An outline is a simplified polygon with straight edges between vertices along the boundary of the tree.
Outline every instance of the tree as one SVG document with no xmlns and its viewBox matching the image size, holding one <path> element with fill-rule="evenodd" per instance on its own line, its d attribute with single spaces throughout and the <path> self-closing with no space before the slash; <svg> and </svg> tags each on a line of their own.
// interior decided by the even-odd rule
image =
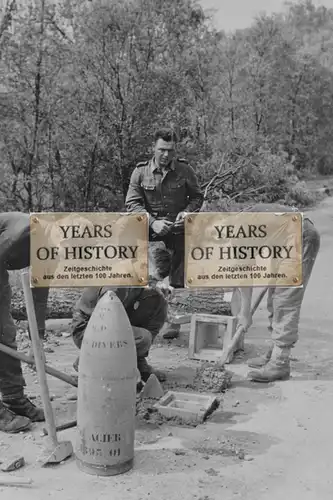
<svg viewBox="0 0 333 500">
<path fill-rule="evenodd" d="M 288 173 L 297 170 L 299 176 L 318 171 L 331 172 L 333 107 L 332 60 L 332 33 L 333 11 L 315 6 L 309 1 L 291 5 L 286 15 L 259 16 L 249 28 L 228 35 L 215 29 L 203 9 L 192 0 L 139 0 L 106 2 L 102 0 L 61 0 L 51 3 L 44 0 L 19 2 L 8 0 L 0 21 L 0 73 L 3 84 L 0 90 L 0 130 L 1 168 L 0 202 L 3 209 L 36 210 L 117 210 L 122 209 L 130 175 L 136 163 L 150 157 L 152 133 L 156 127 L 170 125 L 181 136 L 179 154 L 187 156 L 204 184 L 218 172 L 223 158 L 223 183 L 218 185 L 218 194 L 231 198 L 247 198 L 253 190 L 269 199 L 281 198 L 293 181 Z M 278 184 L 278 194 L 272 193 Z"/>
</svg>

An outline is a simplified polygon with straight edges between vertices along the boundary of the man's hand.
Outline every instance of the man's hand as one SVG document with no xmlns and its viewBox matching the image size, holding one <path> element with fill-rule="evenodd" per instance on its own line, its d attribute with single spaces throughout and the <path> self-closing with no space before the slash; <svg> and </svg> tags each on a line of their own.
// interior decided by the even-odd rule
<svg viewBox="0 0 333 500">
<path fill-rule="evenodd" d="M 179 212 L 176 218 L 176 222 L 180 222 L 183 221 L 186 215 L 186 212 L 182 211 L 183 212 Z"/>
<path fill-rule="evenodd" d="M 149 283 L 149 287 L 157 291 L 167 298 L 173 293 L 174 289 L 172 286 L 166 284 L 164 281 L 160 280 L 153 280 Z"/>
<path fill-rule="evenodd" d="M 173 292 L 174 288 L 170 286 L 163 282 L 157 282 L 155 287 L 157 291 L 158 291 L 166 298 L 168 298 Z"/>
<path fill-rule="evenodd" d="M 171 286 L 167 285 L 162 281 L 156 281 L 155 283 L 151 283 L 151 288 L 153 288 L 164 297 L 167 299 L 172 295 L 174 288 Z"/>
<path fill-rule="evenodd" d="M 186 216 L 186 212 L 181 212 L 177 214 L 176 220 L 173 226 L 173 232 L 178 233 L 183 233 L 184 229 L 184 217 Z"/>
<path fill-rule="evenodd" d="M 163 236 L 167 234 L 171 228 L 173 224 L 173 223 L 167 220 L 163 219 L 161 220 L 157 220 L 153 222 L 152 227 L 153 231 L 158 235 Z"/>
</svg>

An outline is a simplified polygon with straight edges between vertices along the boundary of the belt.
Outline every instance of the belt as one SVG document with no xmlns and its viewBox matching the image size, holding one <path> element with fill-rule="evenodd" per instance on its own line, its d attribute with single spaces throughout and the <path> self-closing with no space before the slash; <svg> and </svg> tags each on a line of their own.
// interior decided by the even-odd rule
<svg viewBox="0 0 333 500">
<path fill-rule="evenodd" d="M 177 215 L 177 213 L 173 213 L 167 212 L 169 213 L 161 212 L 151 212 L 151 215 L 154 217 L 176 217 Z"/>
</svg>

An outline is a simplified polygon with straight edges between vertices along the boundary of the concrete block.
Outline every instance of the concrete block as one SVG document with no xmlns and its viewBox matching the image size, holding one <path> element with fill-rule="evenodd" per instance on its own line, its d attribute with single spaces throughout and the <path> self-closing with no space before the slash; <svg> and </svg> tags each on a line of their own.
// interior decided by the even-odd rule
<svg viewBox="0 0 333 500">
<path fill-rule="evenodd" d="M 202 422 L 208 413 L 217 402 L 217 400 L 215 396 L 198 393 L 186 393 L 173 391 L 169 391 L 165 395 L 155 406 L 161 414 L 168 418 L 180 418 L 185 421 L 195 421 Z"/>
<path fill-rule="evenodd" d="M 227 349 L 236 331 L 237 319 L 235 316 L 231 316 L 208 314 L 192 314 L 189 342 L 189 358 L 205 361 L 215 362 L 219 362 L 225 349 Z M 232 361 L 234 353 L 242 347 L 239 342 L 228 358 L 227 363 Z"/>
</svg>

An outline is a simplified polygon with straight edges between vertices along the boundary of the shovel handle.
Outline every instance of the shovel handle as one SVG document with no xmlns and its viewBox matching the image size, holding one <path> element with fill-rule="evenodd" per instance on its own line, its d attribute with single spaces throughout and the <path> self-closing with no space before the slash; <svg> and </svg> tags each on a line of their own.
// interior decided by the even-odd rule
<svg viewBox="0 0 333 500">
<path fill-rule="evenodd" d="M 56 427 L 56 430 L 57 432 L 65 430 L 76 427 L 77 426 L 77 422 L 75 419 L 74 421 L 66 422 L 68 423 L 61 424 Z M 48 432 L 46 428 L 43 428 L 43 433 L 44 435 L 48 435 Z"/>
<path fill-rule="evenodd" d="M 37 323 L 32 293 L 31 291 L 30 284 L 29 271 L 23 271 L 21 276 L 26 306 L 28 320 L 32 345 L 34 354 L 34 358 L 41 394 L 45 415 L 46 423 L 48 428 L 48 432 L 53 448 L 58 445 L 54 415 L 50 399 L 50 398 L 45 369 L 45 356 L 39 336 Z"/>
<path fill-rule="evenodd" d="M 263 289 L 258 296 L 257 299 L 256 299 L 251 311 L 251 315 L 253 316 L 259 306 L 261 302 L 268 290 L 267 286 L 266 288 Z"/>
<path fill-rule="evenodd" d="M 8 486 L 12 486 L 25 485 L 32 484 L 32 480 L 29 478 L 20 477 L 14 476 L 10 476 L 2 477 L 2 474 L 0 477 L 0 485 Z"/>
<path fill-rule="evenodd" d="M 26 363 L 26 364 L 31 365 L 34 370 L 36 369 L 34 359 L 31 358 L 22 353 L 15 350 L 1 343 L 0 344 L 0 351 L 5 353 L 14 358 Z M 56 369 L 50 366 L 45 365 L 45 371 L 52 376 L 69 384 L 75 387 L 79 386 L 78 385 L 77 380 L 73 377 L 64 373 L 63 373 Z"/>
<path fill-rule="evenodd" d="M 225 351 L 222 355 L 220 362 L 221 365 L 224 365 L 227 361 L 231 352 L 233 351 L 236 345 L 240 338 L 245 332 L 245 331 L 244 327 L 240 326 L 239 326 L 236 331 L 235 335 L 233 337 L 231 342 Z M 255 301 L 251 311 L 251 315 L 254 315 L 263 298 L 268 290 L 268 288 L 264 288 L 260 293 Z"/>
</svg>

